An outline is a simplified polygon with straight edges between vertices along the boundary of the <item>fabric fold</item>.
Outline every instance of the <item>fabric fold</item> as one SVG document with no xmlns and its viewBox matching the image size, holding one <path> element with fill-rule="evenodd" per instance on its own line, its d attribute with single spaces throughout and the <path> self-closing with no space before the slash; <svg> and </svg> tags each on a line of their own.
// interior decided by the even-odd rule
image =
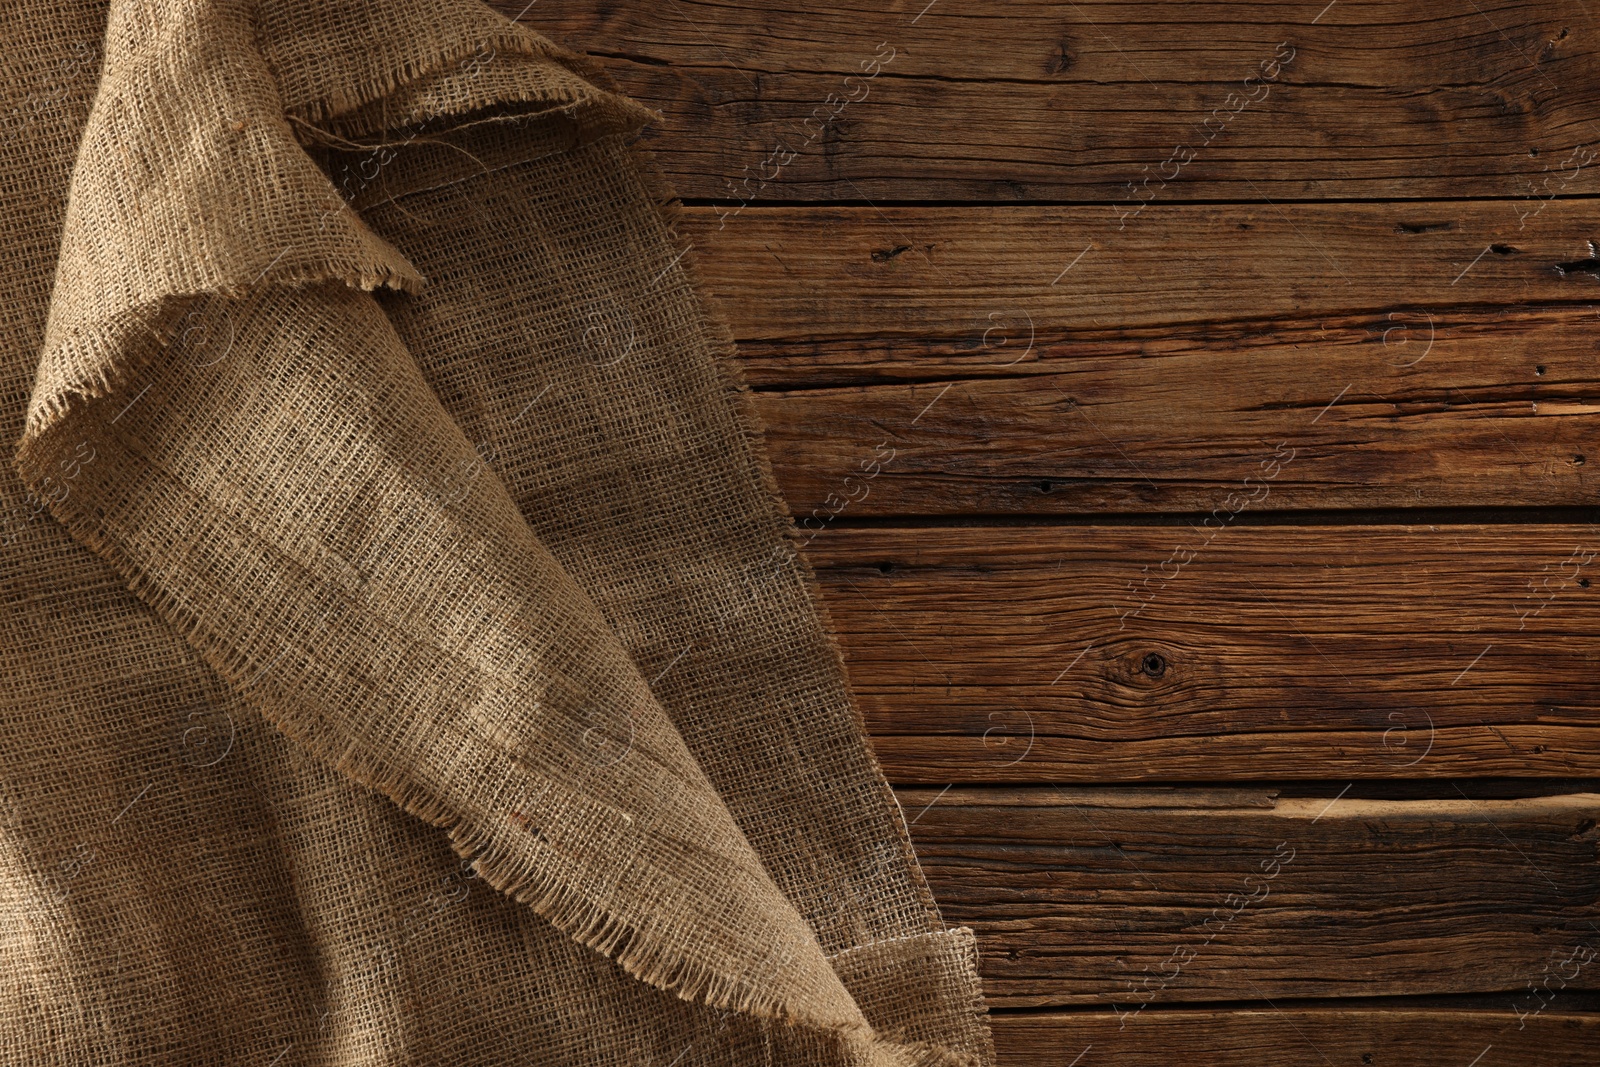
<svg viewBox="0 0 1600 1067">
<path fill-rule="evenodd" d="M 644 982 L 695 1002 L 815 1031 L 845 1050 L 847 1062 L 934 1065 L 980 1062 L 905 1021 L 879 1036 L 816 933 L 763 860 L 606 614 L 530 524 L 520 503 L 447 407 L 374 290 L 425 293 L 426 271 L 349 205 L 385 197 L 392 153 L 467 153 L 460 131 L 538 121 L 550 151 L 636 129 L 650 113 L 584 77 L 577 58 L 473 2 L 334 3 L 153 2 L 112 4 L 101 84 L 74 168 L 54 292 L 17 466 L 23 480 L 75 537 L 92 548 L 256 710 L 331 767 L 438 828 L 486 881 Z M 328 54 L 358 57 L 329 71 Z"/>
<path fill-rule="evenodd" d="M 279 726 L 347 773 L 448 832 L 488 879 L 643 980 L 705 1003 L 832 1030 L 866 1027 L 805 925 L 778 891 L 594 606 L 548 554 L 417 374 L 414 362 L 364 288 L 420 283 L 413 267 L 360 223 L 291 136 L 264 59 L 253 50 L 241 5 L 201 3 L 170 24 L 140 27 L 113 14 L 105 84 L 91 117 L 73 187 L 46 347 L 18 461 L 25 478 L 73 532 L 113 562 L 143 596 Z M 315 424 L 331 410 L 350 420 L 343 442 L 331 450 Z M 184 138 L 152 118 L 176 99 L 190 109 Z M 118 139 L 122 159 L 100 150 L 100 139 Z M 228 344 L 197 346 L 187 330 Z"/>
</svg>

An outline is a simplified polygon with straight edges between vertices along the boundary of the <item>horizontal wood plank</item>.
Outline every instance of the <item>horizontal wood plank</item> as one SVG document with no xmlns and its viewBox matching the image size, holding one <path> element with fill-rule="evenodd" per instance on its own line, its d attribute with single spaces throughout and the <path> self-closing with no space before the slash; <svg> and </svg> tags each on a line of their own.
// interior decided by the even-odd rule
<svg viewBox="0 0 1600 1067">
<path fill-rule="evenodd" d="M 1594 212 L 1585 201 L 1553 201 L 1524 216 L 1514 201 L 1187 205 L 1158 203 L 1125 223 L 1104 207 L 816 207 L 753 209 L 723 220 L 713 207 L 682 210 L 678 227 L 696 248 L 699 279 L 742 344 L 783 342 L 803 357 L 815 344 L 842 341 L 883 346 L 906 339 L 963 346 L 976 367 L 1014 369 L 1044 359 L 1039 347 L 1065 331 L 1295 320 L 1311 324 L 1331 315 L 1546 303 L 1600 304 L 1600 255 L 1588 242 Z"/>
<path fill-rule="evenodd" d="M 869 382 L 762 392 L 758 401 L 783 493 L 797 516 L 825 515 L 844 497 L 853 516 L 1032 515 L 1106 512 L 1209 511 L 1245 485 L 1252 512 L 1294 509 L 1568 505 L 1590 504 L 1597 488 L 1600 387 L 1595 371 L 1600 315 L 1587 305 L 1497 313 L 1405 311 L 1307 324 L 1261 323 L 1226 331 L 1186 329 L 1134 336 L 1039 341 L 1023 372 L 982 368 L 925 348 L 921 357 L 883 360 Z M 1276 455 L 1283 460 L 1270 480 L 1261 465 Z M 896 380 L 917 370 L 925 380 Z"/>
<path fill-rule="evenodd" d="M 1559 203 L 1520 222 L 1503 202 L 1443 204 L 1299 205 L 1292 215 L 1269 206 L 1164 206 L 1099 248 L 1084 236 L 1096 223 L 1088 209 L 782 209 L 745 214 L 721 230 L 705 212 L 687 212 L 703 279 L 732 325 L 757 388 L 781 487 L 800 516 L 848 493 L 858 516 L 1211 509 L 1280 441 L 1298 460 L 1255 505 L 1257 509 L 1576 504 L 1591 498 L 1589 448 L 1600 406 L 1592 365 L 1600 316 L 1600 260 L 1587 241 L 1583 205 Z M 874 484 L 863 495 L 858 474 L 874 466 Z"/>
<path fill-rule="evenodd" d="M 1538 3 L 1446 10 L 1415 1 L 1269 9 L 1240 5 L 1010 2 L 873 4 L 852 0 L 786 6 L 761 0 L 690 0 L 658 5 L 606 5 L 556 0 L 526 13 L 531 24 L 601 58 L 625 91 L 665 114 L 650 143 L 682 196 L 728 200 L 1096 200 L 1442 196 L 1538 197 L 1596 191 L 1587 144 L 1600 140 L 1594 96 L 1583 91 L 1600 74 L 1600 45 L 1580 4 Z M 520 0 L 499 0 L 508 15 L 524 10 Z"/>
<path fill-rule="evenodd" d="M 1600 531 L 1585 525 L 1253 526 L 1220 523 L 1203 526 L 844 528 L 823 530 L 807 546 L 860 705 L 886 773 L 903 782 L 972 782 L 1588 776 L 1600 774 L 1600 594 Z"/>
<path fill-rule="evenodd" d="M 1097 803 L 1093 789 L 1064 792 L 967 789 L 901 791 L 917 850 L 946 920 L 976 929 L 987 998 L 997 1007 L 1112 1003 L 1123 1014 L 1181 1001 L 1500 992 L 1526 1012 L 1545 1003 L 1544 993 L 1600 987 L 1600 873 L 1595 842 L 1600 793 L 1500 799 L 1385 801 L 1345 797 L 1279 798 L 1271 808 L 1182 807 L 1182 792 L 1160 807 Z"/>
<path fill-rule="evenodd" d="M 1600 1040 L 1600 1013 L 1564 1010 L 1569 993 L 1536 1015 L 1507 998 L 1498 1006 L 1464 1010 L 1379 1004 L 1357 1009 L 1258 1006 L 1234 1008 L 1146 1010 L 1130 1022 L 1114 1011 L 1049 1012 L 995 1015 L 991 1020 L 1000 1067 L 1166 1067 L 1185 1062 L 1212 1067 L 1364 1067 L 1468 1067 L 1475 1062 L 1500 1067 L 1582 1067 Z"/>
</svg>

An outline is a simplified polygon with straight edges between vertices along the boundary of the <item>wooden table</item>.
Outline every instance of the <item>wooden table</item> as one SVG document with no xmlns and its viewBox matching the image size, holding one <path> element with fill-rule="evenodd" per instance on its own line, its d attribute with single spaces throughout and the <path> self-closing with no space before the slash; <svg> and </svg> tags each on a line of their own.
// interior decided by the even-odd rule
<svg viewBox="0 0 1600 1067">
<path fill-rule="evenodd" d="M 740 342 L 785 494 L 802 527 L 862 706 L 948 920 L 976 927 L 1005 1065 L 1600 1065 L 1600 685 L 1600 535 L 1592 502 L 1600 443 L 1600 24 L 1586 3 L 1135 3 L 1020 0 L 651 0 L 507 0 L 502 9 L 600 60 L 626 91 L 664 114 L 645 140 L 682 198 L 700 275 Z"/>
</svg>

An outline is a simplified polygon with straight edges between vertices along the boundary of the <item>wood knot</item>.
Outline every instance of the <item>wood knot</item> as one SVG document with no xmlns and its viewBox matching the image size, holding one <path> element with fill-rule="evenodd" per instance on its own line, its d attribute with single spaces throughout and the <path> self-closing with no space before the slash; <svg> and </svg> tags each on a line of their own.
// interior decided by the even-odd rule
<svg viewBox="0 0 1600 1067">
<path fill-rule="evenodd" d="M 1588 241 L 1589 258 L 1553 264 L 1554 268 L 1559 275 L 1579 274 L 1600 275 L 1600 244 L 1592 239 Z"/>
</svg>

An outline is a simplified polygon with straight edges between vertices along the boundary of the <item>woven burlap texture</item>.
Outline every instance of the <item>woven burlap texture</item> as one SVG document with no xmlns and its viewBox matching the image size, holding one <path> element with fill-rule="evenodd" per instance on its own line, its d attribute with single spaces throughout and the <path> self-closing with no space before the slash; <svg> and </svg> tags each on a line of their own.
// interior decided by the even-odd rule
<svg viewBox="0 0 1600 1067">
<path fill-rule="evenodd" d="M 872 756 L 770 474 L 725 330 L 707 314 L 651 165 L 633 142 L 650 116 L 577 56 L 473 0 L 117 0 L 13 6 L 2 15 L 8 151 L 0 160 L 5 370 L 17 475 L 3 480 L 7 764 L 0 780 L 0 1060 L 32 1064 L 780 1064 L 983 1065 L 992 1061 L 970 931 L 944 926 L 915 862 L 902 816 Z"/>
</svg>

